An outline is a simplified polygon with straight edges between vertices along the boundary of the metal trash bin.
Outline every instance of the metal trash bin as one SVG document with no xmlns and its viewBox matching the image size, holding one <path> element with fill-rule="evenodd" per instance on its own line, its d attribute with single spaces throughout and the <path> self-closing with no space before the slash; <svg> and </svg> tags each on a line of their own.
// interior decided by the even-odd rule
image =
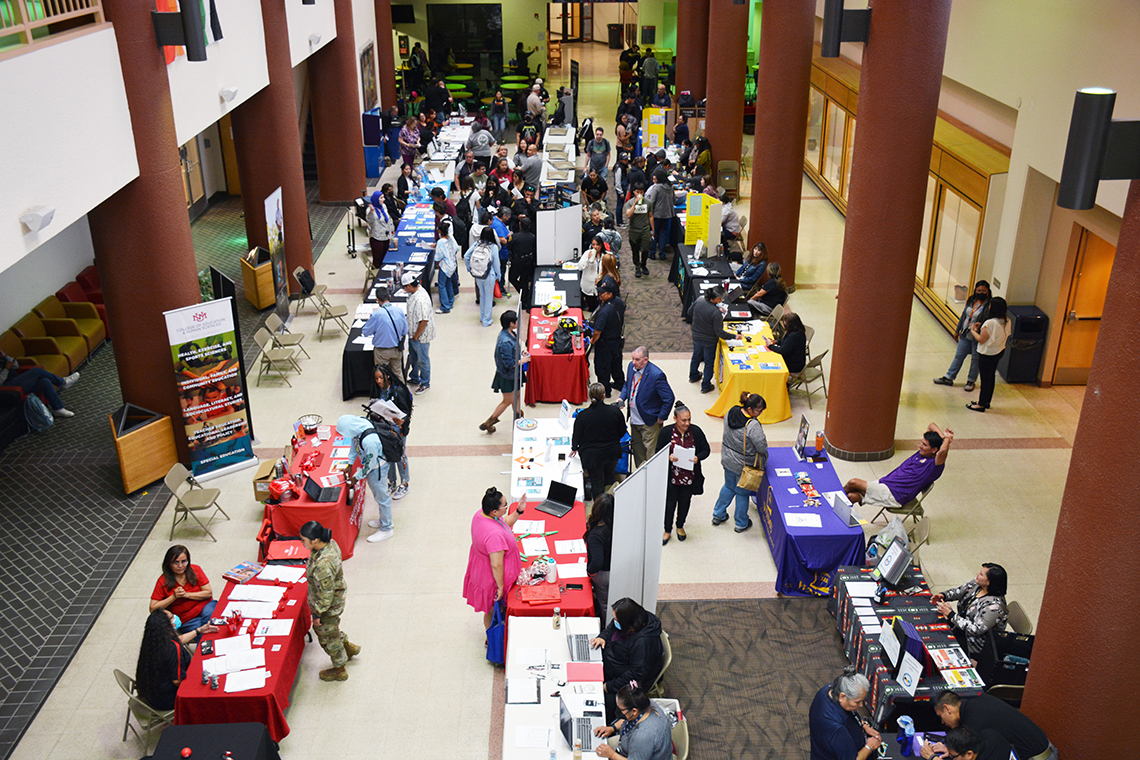
<svg viewBox="0 0 1140 760">
<path fill-rule="evenodd" d="M 1010 333 L 1005 352 L 996 368 L 1007 383 L 1037 383 L 1044 352 L 1044 343 L 1047 336 L 1048 318 L 1044 312 L 1034 305 L 1009 305 L 1007 315 L 1011 322 Z"/>
</svg>

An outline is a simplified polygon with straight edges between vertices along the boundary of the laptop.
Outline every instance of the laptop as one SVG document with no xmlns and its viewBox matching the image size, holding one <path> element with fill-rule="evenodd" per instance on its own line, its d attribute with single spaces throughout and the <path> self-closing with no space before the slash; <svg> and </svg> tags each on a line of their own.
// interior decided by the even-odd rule
<svg viewBox="0 0 1140 760">
<path fill-rule="evenodd" d="M 561 517 L 570 512 L 574 505 L 578 489 L 569 485 L 552 479 L 547 497 L 541 504 L 537 505 L 536 509 L 556 517 Z"/>
<path fill-rule="evenodd" d="M 566 629 L 566 639 L 570 656 L 572 662 L 603 662 L 602 650 L 598 648 L 590 648 L 590 641 L 591 637 L 587 634 L 575 634 L 570 631 L 569 617 L 563 622 Z"/>
<path fill-rule="evenodd" d="M 857 516 L 853 512 L 852 505 L 843 492 L 839 491 L 827 492 L 823 494 L 830 504 L 836 516 L 848 527 L 857 527 L 862 524 Z"/>
<path fill-rule="evenodd" d="M 592 752 L 601 740 L 593 734 L 595 729 L 605 725 L 603 710 L 597 710 L 597 716 L 573 717 L 561 695 L 560 698 L 560 725 L 561 731 L 570 749 L 574 749 L 574 739 L 580 740 L 583 753 Z"/>
<path fill-rule="evenodd" d="M 313 500 L 317 502 L 334 502 L 339 500 L 341 490 L 342 486 L 332 486 L 323 488 L 310 476 L 306 475 L 306 480 L 304 488 L 305 493 Z"/>
</svg>

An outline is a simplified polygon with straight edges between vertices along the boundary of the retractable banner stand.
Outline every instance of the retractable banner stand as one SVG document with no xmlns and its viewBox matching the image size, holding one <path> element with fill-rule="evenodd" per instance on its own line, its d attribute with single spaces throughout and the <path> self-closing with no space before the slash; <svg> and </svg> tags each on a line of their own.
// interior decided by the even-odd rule
<svg viewBox="0 0 1140 760">
<path fill-rule="evenodd" d="M 235 339 L 235 328 L 230 298 L 223 298 L 164 313 L 182 411 L 184 427 L 191 455 L 192 472 L 197 477 L 215 477 L 230 471 L 258 464 L 253 453 L 248 416 L 248 397 L 239 361 L 240 348 Z"/>
<path fill-rule="evenodd" d="M 268 238 L 276 301 L 276 313 L 283 321 L 289 318 L 289 293 L 286 264 L 283 223 L 282 198 L 282 187 L 278 188 L 266 198 L 264 205 Z"/>
<path fill-rule="evenodd" d="M 603 626 L 613 617 L 609 607 L 615 601 L 624 597 L 632 598 L 652 613 L 656 609 L 662 552 L 661 537 L 663 530 L 666 492 L 669 467 L 668 448 L 658 452 L 614 489 L 615 506 L 609 596 Z"/>
</svg>

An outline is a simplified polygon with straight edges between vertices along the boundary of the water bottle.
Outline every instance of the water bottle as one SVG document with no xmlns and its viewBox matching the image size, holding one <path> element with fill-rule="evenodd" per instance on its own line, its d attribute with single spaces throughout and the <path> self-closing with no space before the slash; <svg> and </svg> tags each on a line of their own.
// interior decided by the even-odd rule
<svg viewBox="0 0 1140 760">
<path fill-rule="evenodd" d="M 574 742 L 573 755 L 573 760 L 582 760 L 582 753 L 581 740 L 576 738 Z"/>
<path fill-rule="evenodd" d="M 561 612 L 560 607 L 555 607 L 553 612 L 552 623 L 554 629 L 559 630 L 561 626 Z"/>
<path fill-rule="evenodd" d="M 557 576 L 556 563 L 552 560 L 547 560 L 547 569 L 546 582 L 552 584 L 557 582 Z"/>
<path fill-rule="evenodd" d="M 816 435 L 816 449 L 818 453 L 822 454 L 825 448 L 824 437 L 824 432 L 820 430 L 817 430 Z"/>
</svg>

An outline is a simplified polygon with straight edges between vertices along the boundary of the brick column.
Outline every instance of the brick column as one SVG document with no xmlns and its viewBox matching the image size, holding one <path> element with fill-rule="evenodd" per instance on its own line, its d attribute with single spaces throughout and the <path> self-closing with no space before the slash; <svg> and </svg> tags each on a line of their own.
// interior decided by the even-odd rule
<svg viewBox="0 0 1140 760">
<path fill-rule="evenodd" d="M 378 78 L 380 102 L 382 108 L 387 109 L 396 103 L 397 93 L 395 70 L 395 55 L 393 47 L 393 30 L 391 12 L 391 0 L 375 0 L 376 34 L 376 63 L 378 71 Z"/>
<path fill-rule="evenodd" d="M 732 0 L 709 0 L 709 33 L 708 44 L 705 134 L 711 143 L 713 160 L 711 168 L 715 178 L 718 160 L 740 160 L 743 135 L 744 94 L 747 50 L 749 6 L 734 4 Z"/>
<path fill-rule="evenodd" d="M 709 0 L 678 0 L 677 11 L 677 51 L 675 80 L 677 92 L 689 91 L 697 102 L 705 97 L 707 72 L 709 33 Z"/>
<path fill-rule="evenodd" d="M 308 70 L 320 195 L 321 202 L 328 204 L 348 204 L 365 190 L 366 184 L 361 113 L 359 108 L 358 61 L 355 45 L 351 0 L 333 0 L 334 5 L 337 36 L 308 59 Z"/>
</svg>

